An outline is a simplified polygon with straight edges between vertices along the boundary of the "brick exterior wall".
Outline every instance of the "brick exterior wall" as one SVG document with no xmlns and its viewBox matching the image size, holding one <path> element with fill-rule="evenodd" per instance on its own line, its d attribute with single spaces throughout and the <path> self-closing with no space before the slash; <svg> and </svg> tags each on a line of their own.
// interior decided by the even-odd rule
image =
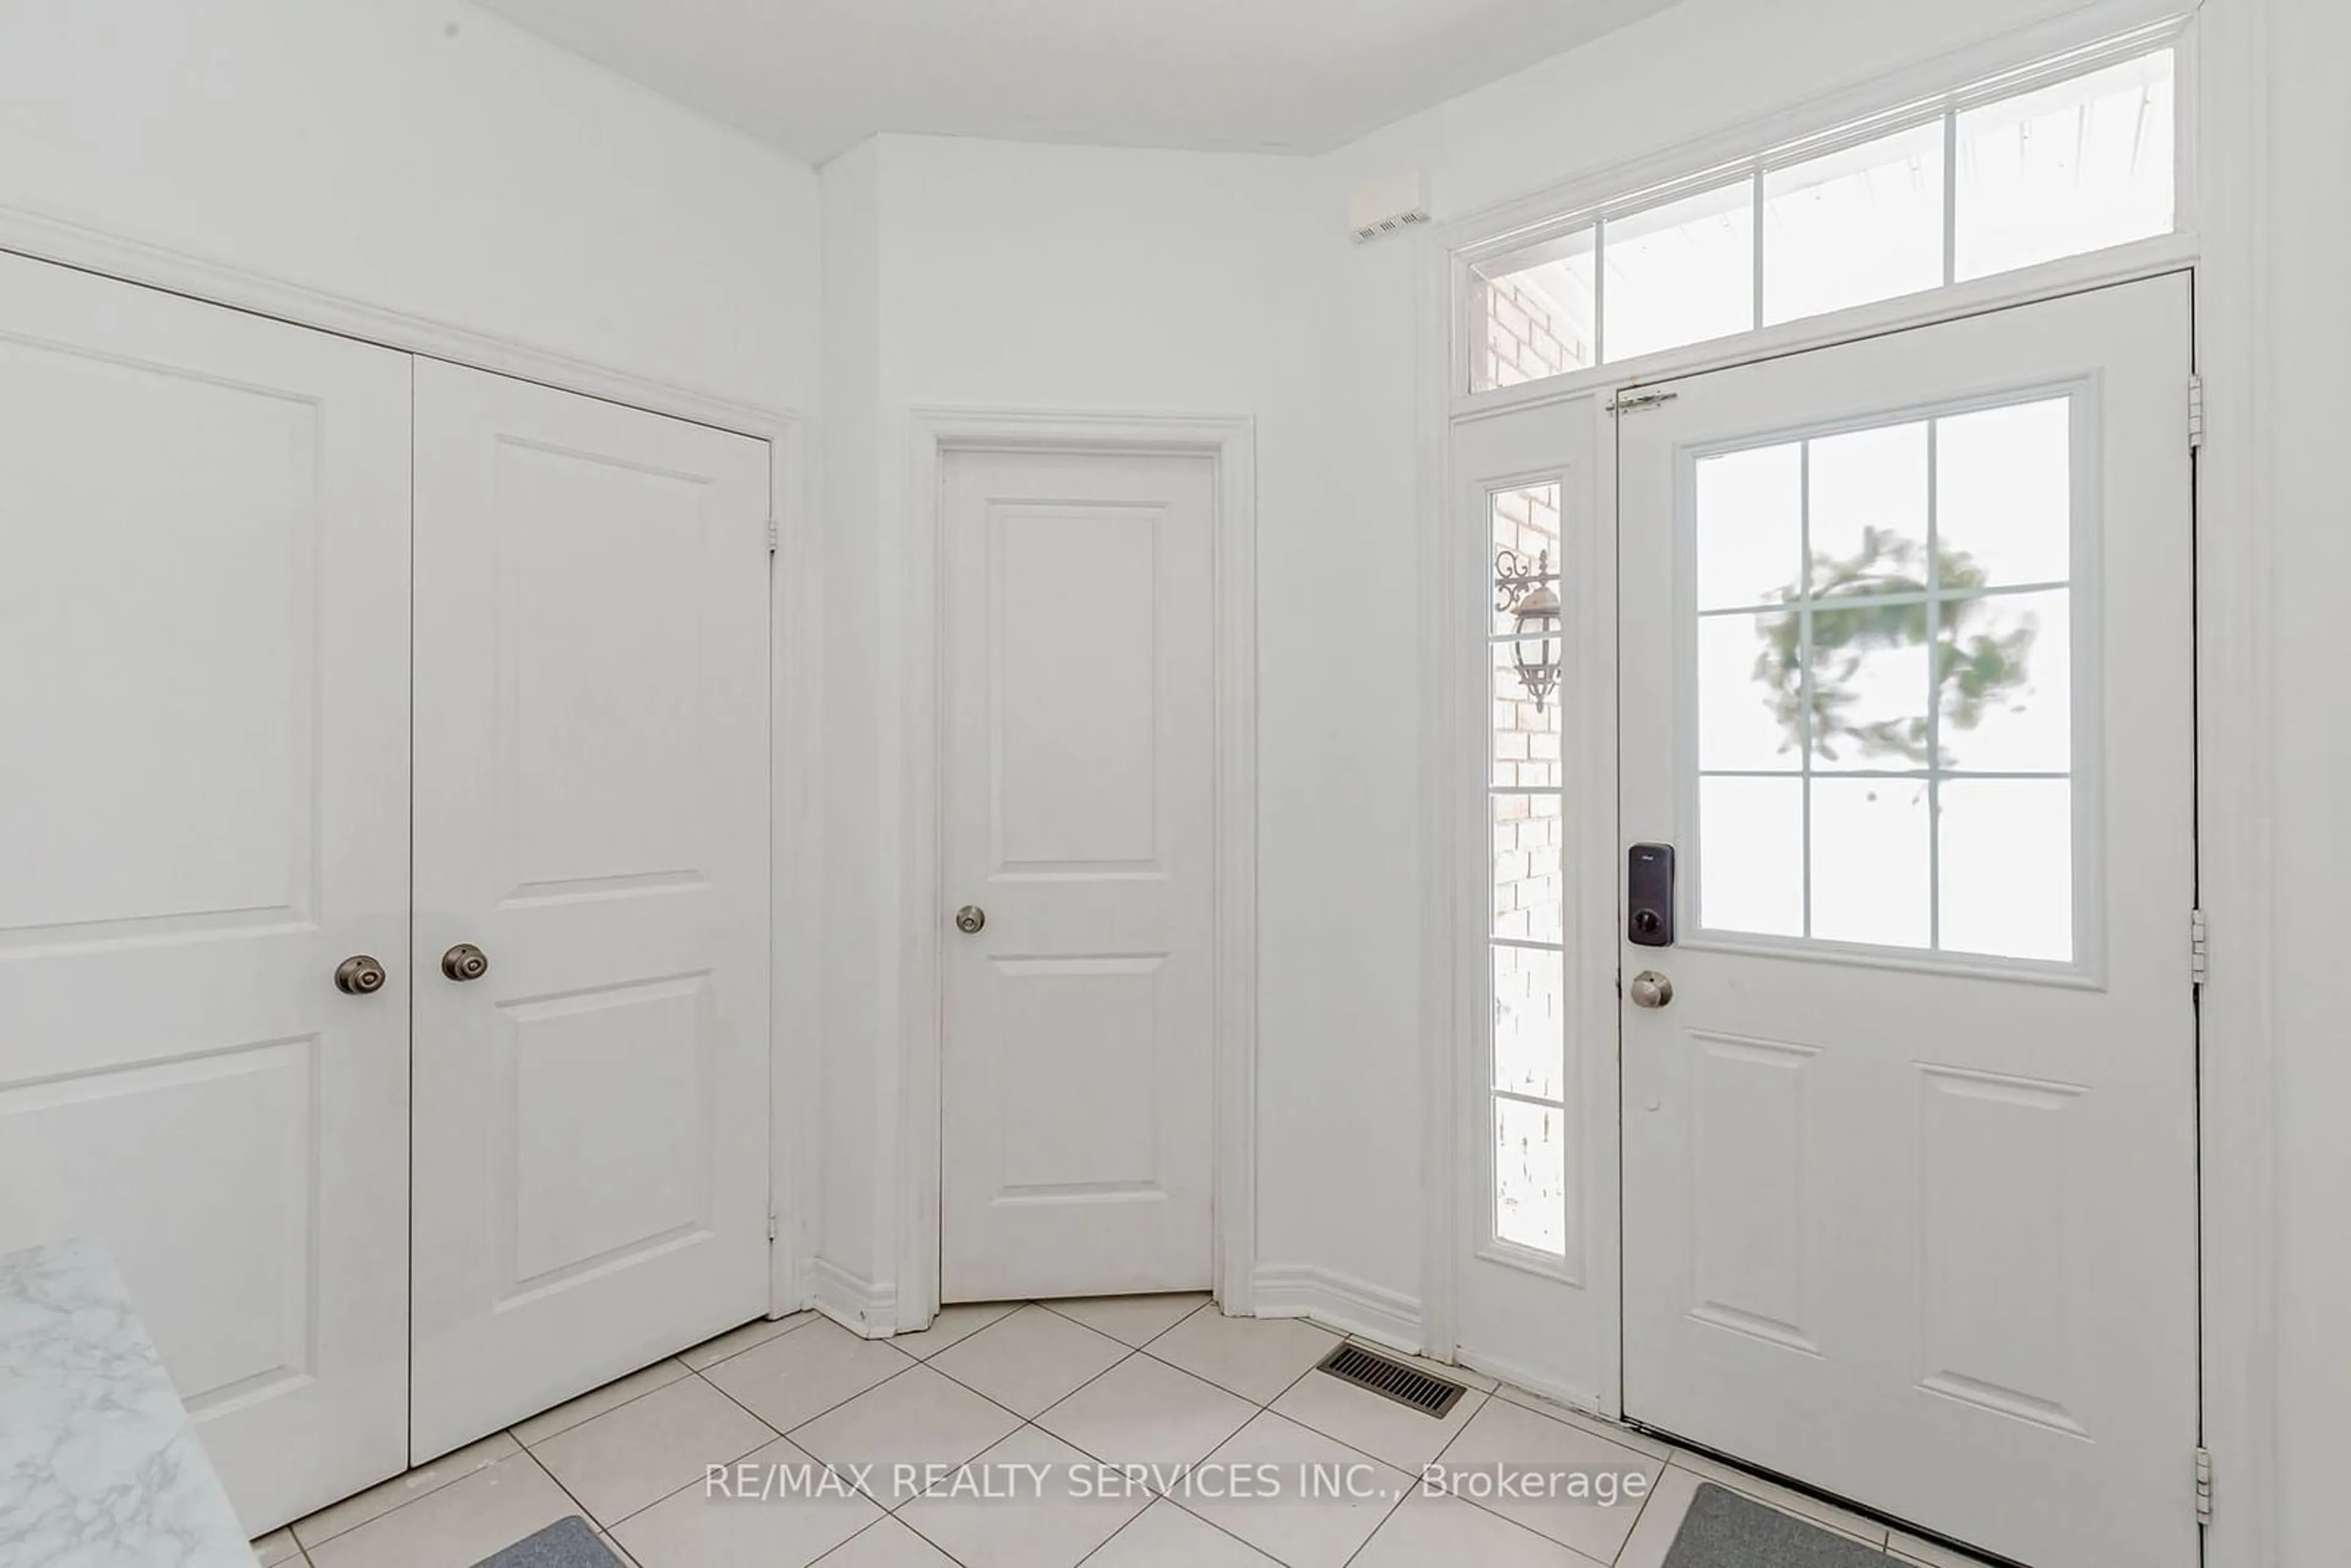
<svg viewBox="0 0 2351 1568">
<path fill-rule="evenodd" d="M 1593 346 L 1586 336 L 1571 324 L 1561 321 L 1549 303 L 1531 287 L 1508 275 L 1486 283 L 1486 345 L 1480 388 L 1507 387 L 1589 366 L 1593 361 Z"/>
<path fill-rule="evenodd" d="M 1560 937 L 1564 835 L 1561 800 L 1556 796 L 1496 795 L 1493 828 L 1495 936 L 1558 943 Z M 1561 721 L 1556 691 L 1540 710 L 1510 665 L 1513 649 L 1497 643 L 1492 725 L 1492 783 L 1499 789 L 1559 789 L 1562 784 Z M 1546 551 L 1554 571 L 1560 565 L 1560 502 L 1555 485 L 1499 493 L 1493 498 L 1493 549 L 1513 550 L 1531 563 Z M 1496 632 L 1512 629 L 1508 614 L 1497 612 Z"/>
</svg>

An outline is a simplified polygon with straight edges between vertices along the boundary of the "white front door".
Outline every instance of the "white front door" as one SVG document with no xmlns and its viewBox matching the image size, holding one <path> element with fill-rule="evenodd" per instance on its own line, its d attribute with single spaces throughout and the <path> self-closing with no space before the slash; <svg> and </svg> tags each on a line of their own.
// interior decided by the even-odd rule
<svg viewBox="0 0 2351 1568">
<path fill-rule="evenodd" d="M 943 1023 L 943 1301 L 1206 1289 L 1212 1279 L 1214 465 L 1206 457 L 949 453 L 944 469 Z M 954 923 L 960 905 L 985 922 L 967 933 Z"/>
<path fill-rule="evenodd" d="M 761 1313 L 768 1297 L 768 450 L 763 443 L 429 360 L 416 369 L 414 997 L 415 1062 L 414 1458 L 422 1460 Z M 481 949 L 487 970 L 469 979 L 459 952 L 466 945 Z"/>
<path fill-rule="evenodd" d="M 0 256 L 0 1250 L 87 1235 L 110 1251 L 246 1527 L 257 1533 L 397 1471 L 404 1462 L 408 1051 L 408 601 L 410 361 L 397 354 L 57 267 Z M 365 955 L 382 965 L 381 988 L 347 995 L 333 981 L 343 959 Z"/>
<path fill-rule="evenodd" d="M 1626 847 L 1671 843 L 1679 852 L 1671 946 L 1633 941 L 1645 905 L 1630 893 L 1623 946 L 1625 1409 L 1632 1418 L 2039 1568 L 2188 1568 L 2199 1549 L 2189 1478 L 2198 1435 L 2196 1039 L 2189 935 L 2194 888 L 2190 305 L 2186 277 L 2170 277 L 1662 384 L 1668 400 L 1620 414 L 1623 822 Z"/>
</svg>

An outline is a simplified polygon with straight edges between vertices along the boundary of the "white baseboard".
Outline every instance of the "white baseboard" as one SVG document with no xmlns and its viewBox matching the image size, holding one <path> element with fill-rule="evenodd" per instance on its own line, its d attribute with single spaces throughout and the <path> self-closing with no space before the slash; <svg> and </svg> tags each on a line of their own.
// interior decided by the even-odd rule
<svg viewBox="0 0 2351 1568">
<path fill-rule="evenodd" d="M 1409 1354 L 1421 1354 L 1424 1337 L 1420 1303 L 1416 1299 L 1333 1271 L 1309 1265 L 1259 1264 L 1253 1273 L 1254 1314 L 1262 1317 L 1302 1317 L 1332 1329 Z"/>
<path fill-rule="evenodd" d="M 896 1332 L 894 1286 L 876 1285 L 860 1278 L 827 1260 L 818 1259 L 810 1267 L 810 1305 L 819 1313 L 853 1333 L 865 1338 L 887 1338 Z"/>
</svg>

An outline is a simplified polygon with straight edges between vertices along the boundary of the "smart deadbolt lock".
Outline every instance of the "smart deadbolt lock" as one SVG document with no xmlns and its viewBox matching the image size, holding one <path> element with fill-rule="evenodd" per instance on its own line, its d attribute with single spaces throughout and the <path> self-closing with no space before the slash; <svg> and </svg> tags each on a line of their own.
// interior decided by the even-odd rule
<svg viewBox="0 0 2351 1568">
<path fill-rule="evenodd" d="M 1627 903 L 1627 941 L 1637 946 L 1659 947 L 1673 946 L 1675 852 L 1672 844 L 1635 843 L 1628 851 Z"/>
</svg>

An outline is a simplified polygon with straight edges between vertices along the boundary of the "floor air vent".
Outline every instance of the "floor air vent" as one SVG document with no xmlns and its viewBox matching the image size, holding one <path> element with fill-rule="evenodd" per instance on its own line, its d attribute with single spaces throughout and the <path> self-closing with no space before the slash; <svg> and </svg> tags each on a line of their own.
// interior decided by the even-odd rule
<svg viewBox="0 0 2351 1568">
<path fill-rule="evenodd" d="M 1343 1343 L 1318 1364 L 1318 1369 L 1427 1415 L 1442 1418 L 1467 1391 L 1463 1385 L 1421 1372 L 1412 1366 L 1353 1343 Z"/>
</svg>

